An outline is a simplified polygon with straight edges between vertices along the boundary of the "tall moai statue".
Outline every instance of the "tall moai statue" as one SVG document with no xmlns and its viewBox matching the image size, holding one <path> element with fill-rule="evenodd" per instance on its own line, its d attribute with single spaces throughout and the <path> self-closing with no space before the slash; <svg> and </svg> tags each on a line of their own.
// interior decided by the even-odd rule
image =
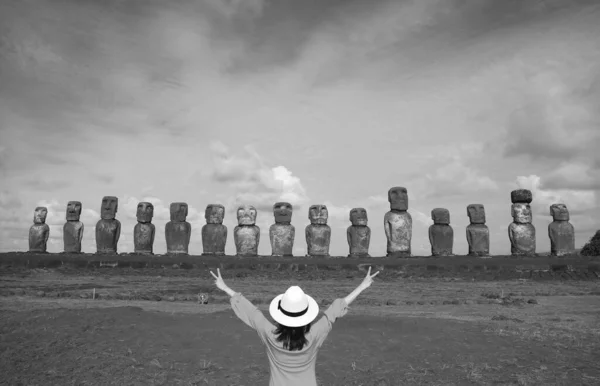
<svg viewBox="0 0 600 386">
<path fill-rule="evenodd" d="M 293 208 L 291 204 L 286 202 L 276 202 L 273 207 L 273 211 L 275 223 L 270 226 L 269 231 L 270 241 L 272 249 L 272 256 L 293 256 L 293 247 L 295 236 L 295 227 L 291 223 Z"/>
<path fill-rule="evenodd" d="M 117 246 L 121 230 L 121 223 L 115 218 L 118 208 L 118 198 L 114 196 L 106 196 L 102 198 L 101 213 L 101 219 L 97 222 L 95 230 L 97 250 L 97 254 L 117 254 Z"/>
<path fill-rule="evenodd" d="M 481 256 L 479 257 L 489 256 L 489 246 L 490 242 L 489 235 L 489 230 L 485 222 L 486 222 L 485 209 L 482 204 L 471 204 L 467 206 L 467 214 L 470 220 L 470 224 L 466 228 L 466 236 L 468 244 L 468 254 L 471 256 Z"/>
<path fill-rule="evenodd" d="M 309 209 L 309 218 L 311 223 L 305 229 L 305 235 L 307 246 L 307 256 L 329 256 L 329 251 L 331 235 L 331 229 L 329 225 L 327 225 L 328 215 L 328 208 L 324 205 L 312 205 Z"/>
<path fill-rule="evenodd" d="M 42 253 L 47 253 L 47 242 L 49 238 L 50 229 L 48 225 L 45 223 L 47 215 L 47 207 L 36 207 L 34 213 L 33 220 L 34 224 L 30 227 L 29 234 L 29 252 Z"/>
<path fill-rule="evenodd" d="M 384 219 L 384 225 L 387 241 L 387 256 L 392 257 L 411 257 L 412 217 L 407 211 L 408 207 L 408 198 L 407 189 L 403 187 L 393 187 L 388 192 L 388 200 L 390 203 L 390 211 L 385 214 Z"/>
<path fill-rule="evenodd" d="M 450 225 L 450 214 L 447 208 L 436 208 L 431 211 L 431 215 L 434 222 L 429 228 L 429 238 L 431 246 L 431 250 L 432 256 L 453 256 L 453 238 L 454 236 L 453 229 Z"/>
<path fill-rule="evenodd" d="M 235 227 L 234 232 L 234 242 L 236 246 L 236 252 L 237 256 L 258 256 L 258 247 L 260 240 L 260 228 L 254 224 L 256 224 L 257 211 L 255 207 L 247 205 L 245 206 L 240 206 L 237 211 L 238 226 Z"/>
<path fill-rule="evenodd" d="M 155 237 L 155 226 L 152 222 L 154 207 L 152 203 L 148 202 L 140 202 L 137 207 L 136 217 L 138 222 L 134 228 L 134 253 L 145 255 L 153 255 L 153 244 Z"/>
<path fill-rule="evenodd" d="M 227 227 L 223 224 L 225 212 L 224 206 L 219 204 L 208 204 L 205 210 L 205 218 L 207 223 L 202 228 L 202 237 L 203 251 L 202 255 L 208 255 L 225 256 L 225 248 L 227 237 Z"/>
<path fill-rule="evenodd" d="M 550 213 L 553 218 L 553 222 L 548 225 L 548 233 L 551 243 L 551 256 L 563 256 L 573 254 L 575 253 L 575 234 L 573 225 L 569 222 L 570 218 L 569 212 L 566 205 L 557 203 L 550 206 Z"/>
<path fill-rule="evenodd" d="M 530 204 L 532 201 L 532 194 L 530 190 L 524 189 L 519 189 L 511 192 L 511 199 L 512 203 L 511 210 L 513 221 L 508 228 L 508 233 L 511 244 L 511 254 L 514 256 L 530 256 L 535 255 L 536 245 L 536 237 L 535 228 L 532 223 L 532 214 Z"/>
<path fill-rule="evenodd" d="M 347 228 L 347 239 L 349 246 L 349 253 L 348 257 L 371 257 L 368 253 L 370 243 L 371 231 L 367 225 L 368 223 L 368 218 L 366 209 L 362 208 L 353 208 L 348 215 L 352 225 Z"/>
<path fill-rule="evenodd" d="M 191 236 L 191 224 L 186 221 L 188 213 L 188 204 L 183 202 L 175 202 L 170 204 L 170 220 L 165 226 L 165 236 L 167 247 L 167 255 L 187 255 Z"/>
<path fill-rule="evenodd" d="M 66 222 L 63 227 L 64 253 L 81 253 L 82 245 L 82 240 L 84 232 L 84 224 L 80 220 L 82 209 L 82 205 L 80 201 L 69 201 L 66 210 Z"/>
</svg>

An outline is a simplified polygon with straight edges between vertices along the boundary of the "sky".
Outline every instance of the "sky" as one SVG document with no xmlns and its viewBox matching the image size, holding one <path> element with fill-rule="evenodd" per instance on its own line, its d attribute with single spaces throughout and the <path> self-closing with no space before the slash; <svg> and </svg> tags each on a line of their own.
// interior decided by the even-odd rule
<svg viewBox="0 0 600 386">
<path fill-rule="evenodd" d="M 133 252 L 133 232 L 137 203 L 144 200 L 155 204 L 155 253 L 166 252 L 164 232 L 171 202 L 187 201 L 192 232 L 189 253 L 202 254 L 201 232 L 206 204 L 218 203 L 226 206 L 225 223 L 229 230 L 226 254 L 235 254 L 233 235 L 238 205 L 255 205 L 261 234 L 259 255 L 271 255 L 268 230 L 273 221 L 272 204 L 286 200 L 294 206 L 292 222 L 296 229 L 294 255 L 306 254 L 305 232 L 310 204 L 328 205 L 332 256 L 346 256 L 350 208 L 366 207 L 371 231 L 370 255 L 384 257 L 387 245 L 382 221 L 389 208 L 387 189 L 396 186 L 407 187 L 413 226 L 412 251 L 414 255 L 431 255 L 428 233 L 433 207 L 450 209 L 455 254 L 466 254 L 467 204 L 478 203 L 485 205 L 492 256 L 510 253 L 507 226 L 512 222 L 510 192 L 521 187 L 533 190 L 532 208 L 538 252 L 549 251 L 550 204 L 566 203 L 576 232 L 576 248 L 582 247 L 600 227 L 600 22 L 599 1 L 553 0 L 201 0 L 3 0 L 0 9 L 0 252 L 28 250 L 28 232 L 36 206 L 47 206 L 50 229 L 48 252 L 63 251 L 62 231 L 67 201 L 82 201 L 84 226 L 83 252 L 96 252 L 94 230 L 103 196 L 119 197 L 117 217 L 123 225 L 118 252 Z"/>
</svg>

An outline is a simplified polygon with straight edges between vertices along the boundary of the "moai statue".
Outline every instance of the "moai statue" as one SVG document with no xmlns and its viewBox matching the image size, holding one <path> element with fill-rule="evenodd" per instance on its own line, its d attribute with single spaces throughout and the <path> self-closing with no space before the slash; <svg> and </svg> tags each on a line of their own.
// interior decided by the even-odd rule
<svg viewBox="0 0 600 386">
<path fill-rule="evenodd" d="M 349 253 L 348 257 L 371 257 L 368 253 L 370 243 L 371 229 L 367 226 L 368 222 L 367 210 L 363 208 L 354 208 L 350 211 L 349 218 L 352 225 L 347 228 L 347 239 L 349 246 Z"/>
<path fill-rule="evenodd" d="M 408 207 L 408 198 L 407 189 L 403 187 L 393 187 L 388 192 L 388 200 L 390 203 L 390 211 L 385 214 L 384 219 L 384 225 L 387 241 L 387 256 L 394 257 L 411 257 L 412 217 L 407 211 Z"/>
<path fill-rule="evenodd" d="M 137 207 L 137 211 L 136 215 L 138 223 L 134 227 L 134 254 L 153 255 L 153 244 L 155 236 L 155 225 L 151 223 L 154 211 L 154 207 L 152 203 L 148 202 L 140 202 Z"/>
<path fill-rule="evenodd" d="M 96 237 L 97 253 L 100 254 L 116 254 L 118 241 L 120 236 L 121 224 L 115 217 L 118 209 L 118 198 L 114 196 L 106 196 L 102 198 L 101 213 L 101 219 L 97 222 L 95 230 Z"/>
<path fill-rule="evenodd" d="M 576 253 L 575 252 L 575 234 L 573 225 L 569 222 L 570 218 L 569 212 L 565 204 L 554 204 L 550 206 L 550 213 L 553 218 L 553 222 L 548 225 L 548 233 L 551 243 L 551 256 L 562 256 Z"/>
<path fill-rule="evenodd" d="M 227 237 L 227 227 L 223 225 L 225 210 L 224 206 L 219 204 L 208 204 L 205 210 L 205 218 L 207 223 L 202 228 L 202 235 L 203 251 L 202 255 L 210 255 L 225 256 L 225 248 Z"/>
<path fill-rule="evenodd" d="M 30 227 L 29 234 L 29 252 L 42 253 L 47 253 L 47 243 L 49 236 L 50 230 L 49 226 L 45 223 L 47 215 L 47 207 L 36 207 L 33 218 L 34 224 Z"/>
<path fill-rule="evenodd" d="M 275 223 L 270 226 L 269 233 L 272 250 L 272 256 L 293 256 L 293 247 L 295 236 L 295 227 L 291 223 L 293 208 L 291 204 L 286 202 L 279 202 L 273 205 L 273 209 Z"/>
<path fill-rule="evenodd" d="M 191 224 L 185 220 L 188 214 L 188 207 L 187 203 L 181 202 L 170 203 L 170 221 L 165 226 L 165 235 L 167 247 L 167 255 L 187 255 L 191 236 Z"/>
<path fill-rule="evenodd" d="M 260 239 L 260 228 L 256 224 L 257 210 L 252 206 L 240 206 L 237 211 L 238 226 L 235 227 L 234 232 L 234 242 L 236 246 L 236 252 L 237 256 L 258 256 L 258 247 Z"/>
<path fill-rule="evenodd" d="M 431 246 L 431 250 L 432 256 L 452 256 L 453 244 L 453 229 L 450 225 L 450 214 L 447 208 L 436 208 L 431 211 L 431 214 L 434 224 L 429 227 L 429 238 Z"/>
<path fill-rule="evenodd" d="M 80 201 L 69 201 L 66 210 L 66 222 L 63 227 L 64 253 L 81 253 L 82 245 L 82 240 L 84 232 L 84 224 L 80 221 L 80 217 L 82 209 L 82 205 Z"/>
<path fill-rule="evenodd" d="M 305 234 L 307 245 L 307 256 L 329 256 L 329 252 L 331 233 L 331 229 L 329 225 L 327 225 L 328 215 L 328 211 L 326 205 L 312 205 L 309 209 L 309 218 L 311 222 L 305 229 Z"/>
<path fill-rule="evenodd" d="M 470 220 L 470 225 L 467 226 L 466 231 L 466 236 L 468 244 L 468 254 L 471 256 L 489 256 L 489 229 L 485 224 L 486 220 L 485 213 L 485 207 L 481 204 L 471 204 L 467 206 L 467 213 Z"/>
<path fill-rule="evenodd" d="M 532 223 L 532 214 L 530 204 L 532 200 L 532 194 L 530 190 L 522 189 L 511 191 L 511 200 L 512 202 L 511 213 L 514 220 L 508 227 L 508 233 L 511 244 L 511 252 L 513 256 L 530 256 L 535 255 L 536 243 L 536 239 L 535 228 Z"/>
</svg>

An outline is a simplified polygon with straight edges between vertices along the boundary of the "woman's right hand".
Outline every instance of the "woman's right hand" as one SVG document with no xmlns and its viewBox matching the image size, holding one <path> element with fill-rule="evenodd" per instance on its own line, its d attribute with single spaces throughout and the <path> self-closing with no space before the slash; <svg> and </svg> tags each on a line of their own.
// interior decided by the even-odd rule
<svg viewBox="0 0 600 386">
<path fill-rule="evenodd" d="M 378 271 L 372 275 L 370 274 L 371 270 L 371 268 L 369 265 L 368 271 L 366 276 L 361 284 L 361 287 L 364 289 L 368 288 L 372 283 L 373 282 L 373 278 L 381 271 Z"/>
</svg>

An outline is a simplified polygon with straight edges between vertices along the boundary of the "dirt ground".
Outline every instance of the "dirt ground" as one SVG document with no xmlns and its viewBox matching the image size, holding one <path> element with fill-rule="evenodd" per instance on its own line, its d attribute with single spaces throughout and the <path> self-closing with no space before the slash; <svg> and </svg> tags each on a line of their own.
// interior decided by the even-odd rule
<svg viewBox="0 0 600 386">
<path fill-rule="evenodd" d="M 600 289 L 597 281 L 569 281 L 537 282 L 525 280 L 479 282 L 433 279 L 399 279 L 393 282 L 376 282 L 353 303 L 348 314 L 337 321 L 319 354 L 316 371 L 321 385 L 600 385 Z M 205 278 L 87 274 L 80 276 L 53 270 L 0 271 L 0 385 L 267 385 L 269 376 L 266 353 L 257 334 L 235 317 L 228 304 L 228 297 L 214 288 L 213 279 Z M 290 285 L 298 284 L 325 308 L 334 298 L 346 296 L 362 280 L 357 277 L 300 281 L 259 279 L 250 277 L 226 277 L 226 283 L 253 301 L 268 317 L 267 302 Z M 198 294 L 208 295 L 207 305 L 198 301 Z"/>
</svg>

